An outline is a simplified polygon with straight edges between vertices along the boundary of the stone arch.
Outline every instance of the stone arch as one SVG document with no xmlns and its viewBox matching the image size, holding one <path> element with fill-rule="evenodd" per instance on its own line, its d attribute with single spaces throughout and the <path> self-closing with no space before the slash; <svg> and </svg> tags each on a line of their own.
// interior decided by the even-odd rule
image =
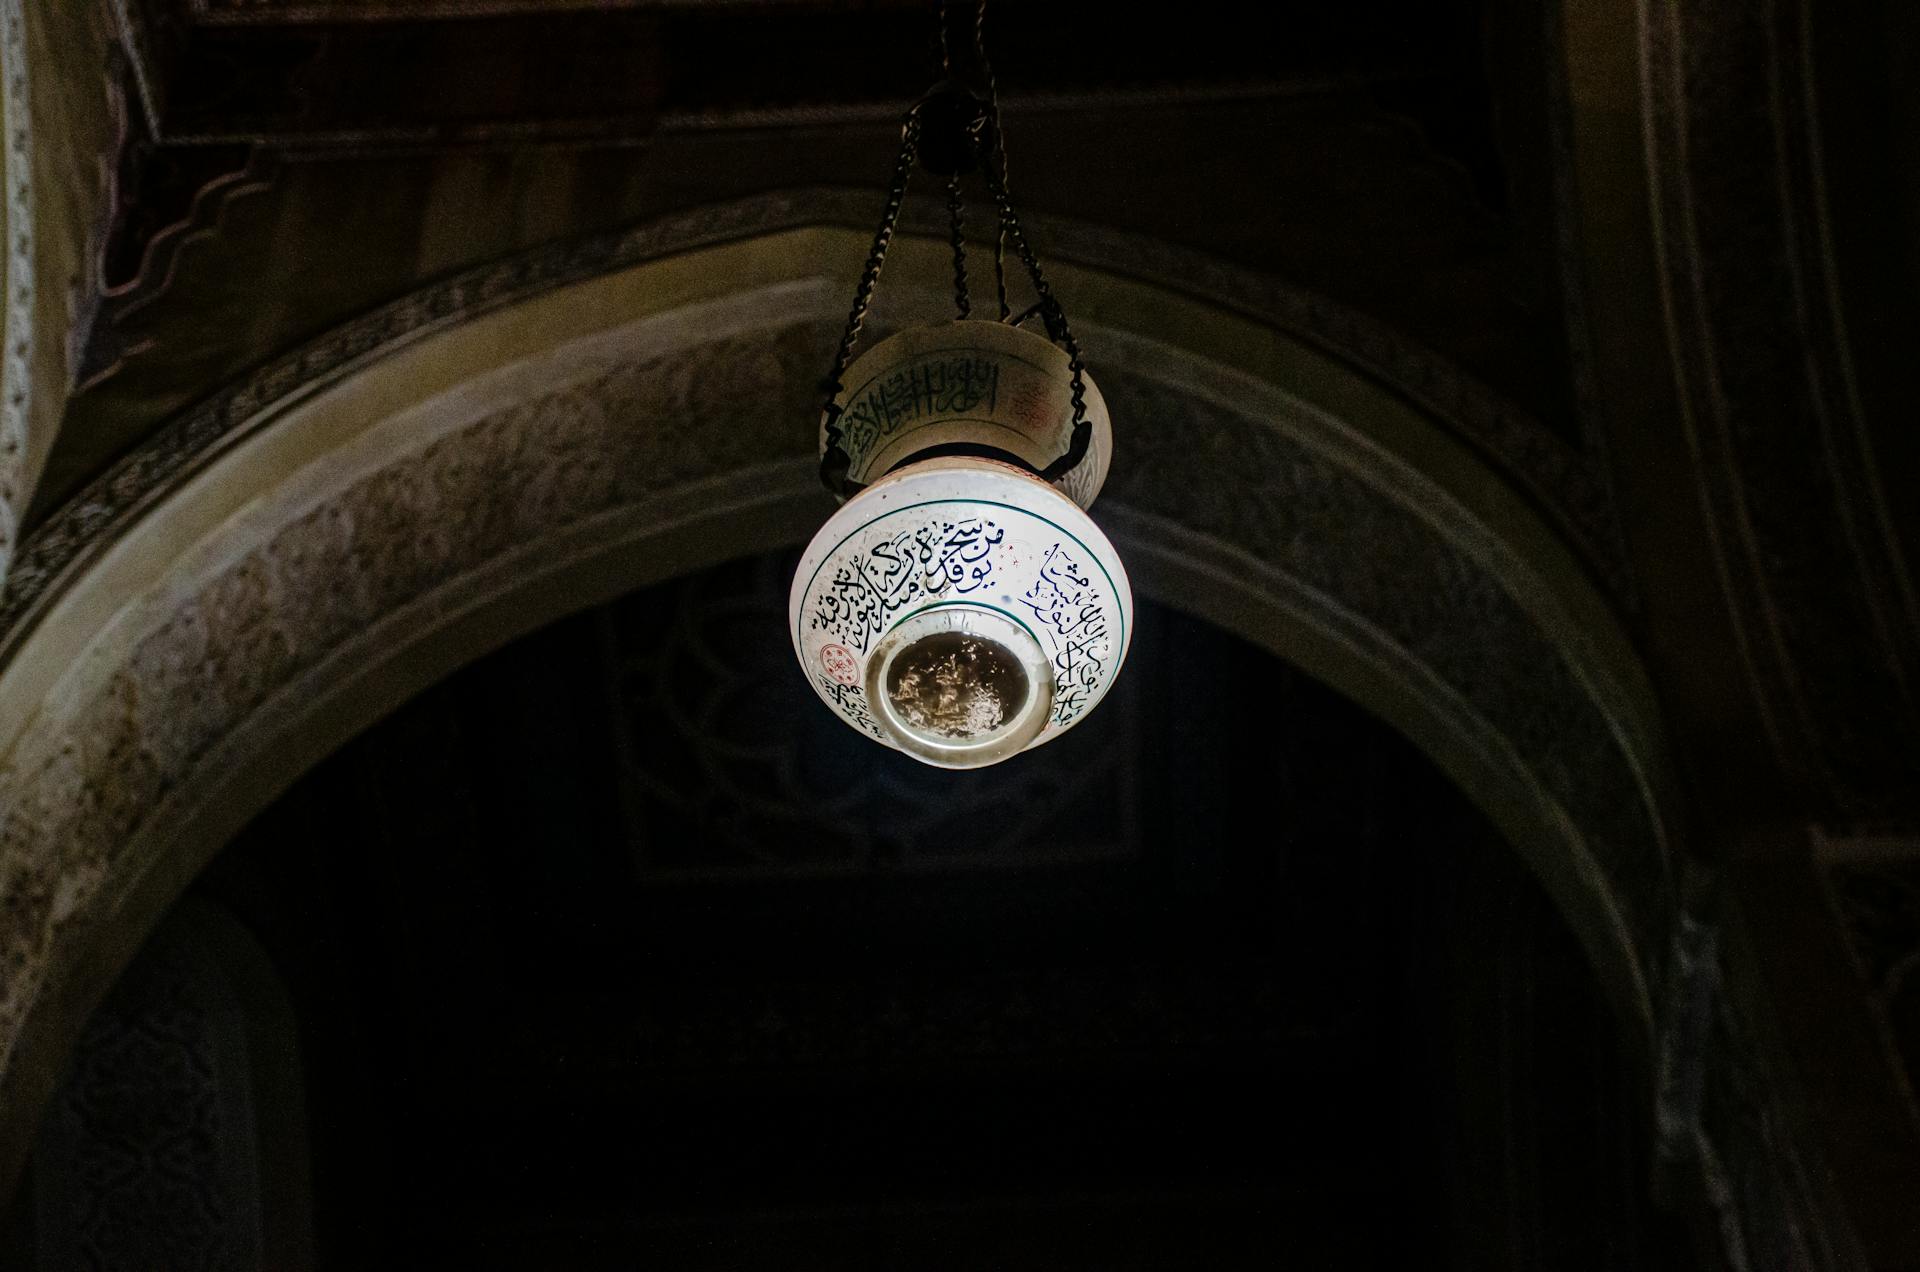
<svg viewBox="0 0 1920 1272">
<path fill-rule="evenodd" d="M 0 621 L 0 1141 L 19 1146 L 83 1017 L 168 903 L 239 827 L 316 759 L 442 674 L 522 632 L 658 577 L 804 538 L 831 507 L 811 475 L 816 383 L 866 241 L 832 197 L 774 196 L 520 259 L 445 281 L 274 363 L 171 425 L 42 529 L 22 555 Z M 1569 538 L 1430 408 L 1218 289 L 1225 269 L 1108 233 L 1064 230 L 1054 281 L 1074 312 L 1121 430 L 1121 457 L 1097 511 L 1142 588 L 1290 658 L 1408 733 L 1483 808 L 1547 885 L 1643 1052 L 1672 906 L 1664 768 L 1652 697 L 1630 648 Z M 908 241 L 889 277 L 891 298 L 938 308 L 937 253 Z"/>
</svg>

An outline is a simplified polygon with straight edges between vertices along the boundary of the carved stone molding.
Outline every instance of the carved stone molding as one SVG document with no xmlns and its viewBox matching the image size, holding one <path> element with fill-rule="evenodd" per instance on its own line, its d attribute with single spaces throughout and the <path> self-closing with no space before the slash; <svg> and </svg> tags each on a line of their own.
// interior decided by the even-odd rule
<svg viewBox="0 0 1920 1272">
<path fill-rule="evenodd" d="M 745 420 L 805 420 L 816 366 L 833 333 L 824 320 L 757 339 L 723 340 L 672 360 L 644 362 L 480 420 L 352 486 L 238 558 L 133 647 L 128 661 L 61 737 L 43 737 L 0 782 L 11 815 L 0 835 L 7 898 L 22 923 L 11 931 L 6 966 L 28 969 L 50 953 L 42 943 L 64 909 L 84 907 L 146 820 L 164 815 L 170 796 L 222 765 L 227 742 L 273 700 L 311 692 L 300 687 L 439 588 L 549 534 L 713 471 L 750 462 L 772 440 Z M 1597 708 L 1572 706 L 1580 691 L 1564 661 L 1496 583 L 1415 516 L 1253 419 L 1183 400 L 1173 387 L 1134 375 L 1118 377 L 1108 396 L 1138 418 L 1160 419 L 1166 438 L 1209 438 L 1207 444 L 1138 453 L 1116 472 L 1110 518 L 1124 528 L 1152 516 L 1234 550 L 1249 588 L 1271 587 L 1266 572 L 1300 580 L 1296 603 L 1325 611 L 1315 622 L 1348 625 L 1353 638 L 1408 643 L 1409 653 L 1537 772 L 1531 779 L 1580 824 L 1606 875 L 1617 880 L 1630 936 L 1637 944 L 1656 939 L 1663 923 L 1664 865 L 1629 764 L 1610 758 L 1609 726 Z M 1250 487 L 1221 481 L 1221 461 L 1237 456 L 1272 477 Z M 810 439 L 795 427 L 775 450 L 803 469 Z M 1194 507 L 1166 500 L 1210 483 L 1222 493 Z M 625 427 L 649 420 L 647 446 L 630 444 Z M 0 997 L 0 1021 L 26 1003 L 18 991 Z"/>
<path fill-rule="evenodd" d="M 112 875 L 145 866 L 126 857 L 155 822 L 164 824 L 199 783 L 232 767 L 238 731 L 312 695 L 372 634 L 433 625 L 434 595 L 464 576 L 542 552 L 541 537 L 621 508 L 632 508 L 711 473 L 735 471 L 774 456 L 802 457 L 813 441 L 805 424 L 818 368 L 829 347 L 828 324 L 816 321 L 634 362 L 595 379 L 483 416 L 404 459 L 356 480 L 206 577 L 175 612 L 136 640 L 123 664 L 58 734 L 37 730 L 16 747 L 0 777 L 0 903 L 7 917 L 0 943 L 0 1033 L 13 1035 L 29 1009 L 57 933 L 85 915 Z"/>
<path fill-rule="evenodd" d="M 128 661 L 62 735 L 36 735 L 0 784 L 10 815 L 0 833 L 0 861 L 19 919 L 8 964 L 25 968 L 45 958 L 47 930 L 117 868 L 119 851 L 266 706 L 436 590 L 550 534 L 681 485 L 771 456 L 805 464 L 814 367 L 828 346 L 832 323 L 820 320 L 761 337 L 721 340 L 667 360 L 636 361 L 600 378 L 486 417 L 352 486 L 240 556 L 133 646 Z M 1135 349 L 1108 396 L 1128 417 L 1158 421 L 1152 438 L 1116 468 L 1107 515 L 1131 544 L 1164 523 L 1224 549 L 1242 564 L 1234 584 L 1255 591 L 1278 587 L 1318 625 L 1343 629 L 1343 639 L 1394 647 L 1435 682 L 1447 710 L 1496 741 L 1522 782 L 1577 823 L 1608 884 L 1629 945 L 1654 945 L 1664 925 L 1666 863 L 1630 758 L 1619 754 L 1604 704 L 1587 704 L 1576 672 L 1501 584 L 1418 513 L 1275 429 L 1269 417 L 1226 410 L 1220 389 L 1205 396 L 1166 378 L 1175 368 Z M 0 998 L 0 1021 L 25 1004 L 20 993 Z M 646 421 L 644 438 L 627 436 L 632 421 Z"/>
<path fill-rule="evenodd" d="M 868 212 L 867 200 L 851 192 L 810 191 L 763 197 L 667 218 L 617 234 L 568 243 L 466 271 L 384 307 L 279 358 L 166 425 L 149 442 L 71 500 L 36 531 L 0 592 L 0 663 L 57 577 L 83 564 L 112 532 L 149 500 L 264 422 L 263 409 L 318 389 L 365 360 L 435 330 L 541 294 L 565 284 L 666 255 L 825 220 L 851 221 L 854 207 Z"/>
<path fill-rule="evenodd" d="M 208 950 L 174 925 L 150 942 L 106 1003 L 90 1018 L 66 1080 L 46 1119 L 35 1150 L 38 1268 L 159 1266 L 237 1272 L 263 1267 L 262 1171 L 245 1009 Z"/>
<path fill-rule="evenodd" d="M 306 762 L 461 657 L 635 583 L 616 563 L 648 550 L 683 568 L 802 536 L 825 502 L 811 480 L 818 382 L 845 299 L 795 253 L 808 240 L 753 227 L 819 218 L 818 201 L 744 203 L 457 277 L 283 359 L 175 422 L 37 535 L 8 592 L 0 696 L 46 680 L 34 724 L 0 746 L 0 982 L 1 1106 L 30 1115 L 60 1024 L 37 1013 L 49 994 L 86 997 L 67 978 L 167 894 L 150 881 L 185 878 Z M 1139 571 L 1135 582 L 1298 662 L 1409 731 L 1493 815 L 1562 905 L 1632 1030 L 1647 1029 L 1671 903 L 1658 734 L 1625 666 L 1603 651 L 1604 603 L 1555 591 L 1585 585 L 1491 481 L 1476 478 L 1474 506 L 1361 428 L 1442 430 L 1324 354 L 1288 388 L 1119 327 L 1088 322 L 1086 336 L 1111 352 L 1109 403 L 1137 426 L 1098 512 Z M 132 545 L 196 498 L 223 490 L 244 502 L 148 556 Z M 156 573 L 101 611 L 62 606 L 121 565 Z M 719 295 L 618 322 L 655 277 Z M 1116 314 L 1155 303 L 1147 285 L 1086 273 Z M 1300 394 L 1344 395 L 1349 422 Z M 535 345 L 523 356 L 501 351 L 503 331 Z M 775 279 L 756 288 L 732 281 L 755 268 Z M 453 376 L 443 388 L 416 388 L 427 373 Z M 65 626 L 88 611 L 101 616 L 86 632 Z M 426 394 L 404 411 L 387 394 Z M 595 334 L 555 335 L 565 321 Z"/>
<path fill-rule="evenodd" d="M 1920 758 L 1920 604 L 1892 525 L 1870 423 L 1861 414 L 1837 291 L 1807 51 L 1808 11 L 1802 2 L 1763 5 L 1720 1 L 1652 10 L 1646 19 L 1649 159 L 1677 382 L 1696 458 L 1695 471 L 1715 533 L 1713 547 L 1741 641 L 1740 654 L 1781 763 L 1802 778 L 1822 817 L 1846 826 L 1868 826 L 1911 813 Z"/>
<path fill-rule="evenodd" d="M 668 254 L 808 225 L 870 226 L 872 197 L 860 191 L 809 189 L 764 195 L 667 217 L 615 234 L 564 243 L 459 273 L 288 353 L 165 426 L 150 442 L 82 491 L 35 532 L 0 595 L 0 660 L 57 575 L 83 562 L 104 531 L 208 455 L 240 438 L 263 404 L 323 385 L 377 350 L 571 282 Z M 1587 566 L 1619 588 L 1625 579 L 1609 504 L 1595 466 L 1485 387 L 1371 319 L 1274 279 L 1167 243 L 1083 222 L 1037 217 L 1032 231 L 1050 257 L 1119 273 L 1204 300 L 1313 341 L 1406 396 L 1466 440 L 1533 496 L 1578 547 Z M 946 229 L 941 210 L 910 201 L 901 222 L 904 230 L 939 238 Z"/>
<path fill-rule="evenodd" d="M 0 311 L 0 443 L 0 586 L 4 586 L 17 541 L 18 521 L 26 499 L 24 483 L 35 336 L 35 220 L 32 136 L 28 87 L 30 70 L 22 0 L 0 0 L 0 129 L 0 181 L 4 181 L 4 303 Z"/>
</svg>

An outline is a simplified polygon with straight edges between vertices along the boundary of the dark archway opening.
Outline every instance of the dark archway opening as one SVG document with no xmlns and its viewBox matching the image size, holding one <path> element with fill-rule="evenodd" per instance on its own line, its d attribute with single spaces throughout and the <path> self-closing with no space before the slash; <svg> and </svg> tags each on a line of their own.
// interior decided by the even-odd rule
<svg viewBox="0 0 1920 1272">
<path fill-rule="evenodd" d="M 940 773 L 871 746 L 821 711 L 792 665 L 784 631 L 787 555 L 737 562 L 648 589 L 544 629 L 450 676 L 322 763 L 252 824 L 194 886 L 195 904 L 220 906 L 250 931 L 288 991 L 304 1075 L 315 1262 L 321 1267 L 624 1268 L 643 1258 L 676 1268 L 1147 1268 L 1216 1266 L 1679 1268 L 1681 1243 L 1647 1203 L 1648 1115 L 1579 948 L 1512 855 L 1424 757 L 1381 723 L 1264 652 L 1170 608 L 1143 603 L 1130 669 L 1103 708 L 1061 742 L 984 773 Z M 75 1160 L 69 1144 L 35 1164 L 41 1213 L 71 1194 L 48 1162 Z M 147 1011 L 130 987 L 102 1011 Z M 300 1147 L 262 1141 L 262 1159 Z"/>
</svg>

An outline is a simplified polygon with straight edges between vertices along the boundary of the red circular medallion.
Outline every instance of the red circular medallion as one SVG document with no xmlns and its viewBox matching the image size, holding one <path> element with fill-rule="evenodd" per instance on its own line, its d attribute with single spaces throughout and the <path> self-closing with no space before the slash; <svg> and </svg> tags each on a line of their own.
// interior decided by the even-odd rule
<svg viewBox="0 0 1920 1272">
<path fill-rule="evenodd" d="M 841 644 L 833 643 L 824 646 L 820 651 L 821 665 L 830 677 L 841 684 L 854 685 L 858 678 L 858 663 L 853 653 Z"/>
</svg>

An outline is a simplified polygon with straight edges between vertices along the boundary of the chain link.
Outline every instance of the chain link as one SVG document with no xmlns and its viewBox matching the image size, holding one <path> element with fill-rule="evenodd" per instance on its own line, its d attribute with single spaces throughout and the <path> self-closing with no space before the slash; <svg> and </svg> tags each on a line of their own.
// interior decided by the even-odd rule
<svg viewBox="0 0 1920 1272">
<path fill-rule="evenodd" d="M 1091 442 L 1092 422 L 1087 418 L 1085 369 L 1080 346 L 1025 234 L 1008 192 L 1008 168 L 997 96 L 997 81 L 985 52 L 984 31 L 986 0 L 978 0 L 975 11 L 973 52 L 986 89 L 986 109 L 992 136 L 982 169 L 998 215 L 994 267 L 999 321 L 1011 320 L 1006 270 L 1006 249 L 1010 242 L 1029 276 L 1038 301 L 1020 320 L 1037 311 L 1042 316 L 1049 338 L 1067 352 L 1073 425 L 1067 450 L 1039 472 L 1041 479 L 1054 484 L 1084 461 Z M 889 185 L 887 202 L 856 292 L 831 370 L 821 386 L 826 396 L 823 418 L 826 447 L 821 460 L 821 478 L 828 489 L 843 497 L 854 492 L 846 477 L 851 462 L 841 443 L 839 396 L 844 388 L 842 381 L 867 318 L 909 185 L 921 138 L 921 104 L 915 104 L 903 121 L 901 147 Z M 954 268 L 956 307 L 961 319 L 970 318 L 971 308 L 965 263 L 964 204 L 960 174 L 954 173 L 947 181 L 947 203 Z M 943 79 L 952 77 L 946 0 L 935 0 L 938 46 Z"/>
<path fill-rule="evenodd" d="M 864 326 L 906 194 L 917 154 L 921 127 L 918 105 L 909 111 L 903 123 L 901 146 L 888 189 L 888 199 L 853 300 L 831 370 L 821 387 L 826 396 L 824 413 L 826 447 L 821 464 L 822 482 L 836 494 L 844 493 L 845 475 L 851 459 L 843 449 L 838 421 L 843 409 L 837 400 L 844 387 L 841 379 L 852 359 L 853 349 Z"/>
<path fill-rule="evenodd" d="M 954 267 L 956 309 L 960 320 L 969 319 L 971 310 L 966 267 L 964 232 L 964 206 L 961 178 L 957 173 L 949 177 L 947 187 L 951 245 Z"/>
<path fill-rule="evenodd" d="M 1039 308 L 1050 338 L 1063 347 L 1069 359 L 1072 429 L 1068 450 L 1042 470 L 1041 477 L 1050 483 L 1058 480 L 1077 466 L 1084 458 L 1091 442 L 1091 424 L 1086 414 L 1084 365 L 1079 345 L 1068 324 L 1064 310 L 1054 295 L 1036 255 L 1027 239 L 1004 184 L 995 170 L 989 165 L 987 180 L 1000 214 L 1002 230 L 1011 241 L 1030 278 L 1039 302 Z"/>
<path fill-rule="evenodd" d="M 1073 426 L 1067 451 L 1042 470 L 1042 478 L 1052 484 L 1079 465 L 1090 446 L 1092 428 L 1086 414 L 1084 365 L 1080 348 L 1067 323 L 1065 311 L 1054 296 L 1013 209 L 1009 192 L 1007 155 L 997 96 L 997 80 L 986 52 L 984 33 L 987 0 L 977 0 L 974 28 L 974 48 L 986 88 L 993 152 L 984 166 L 988 185 L 1000 213 L 996 243 L 995 270 L 1000 321 L 1010 318 L 1005 269 L 1005 248 L 1011 238 L 1032 280 L 1049 335 L 1068 353 Z"/>
</svg>

